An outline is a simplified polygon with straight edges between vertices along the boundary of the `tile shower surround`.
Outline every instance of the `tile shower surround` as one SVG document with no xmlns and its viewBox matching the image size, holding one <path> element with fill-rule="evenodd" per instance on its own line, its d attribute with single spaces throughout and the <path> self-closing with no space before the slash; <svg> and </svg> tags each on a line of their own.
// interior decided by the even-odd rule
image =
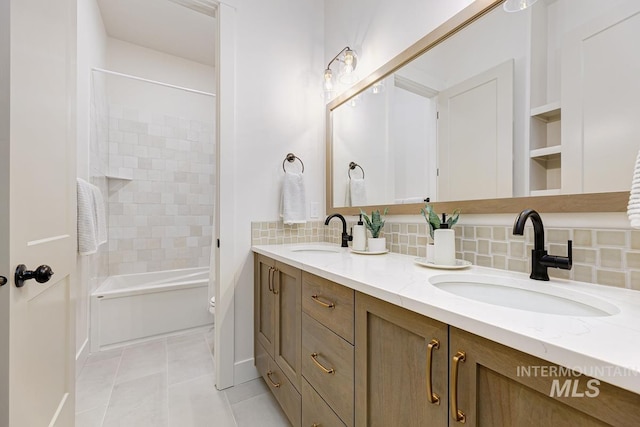
<svg viewBox="0 0 640 427">
<path fill-rule="evenodd" d="M 573 240 L 573 267 L 571 271 L 549 268 L 549 276 L 605 285 L 640 290 L 640 230 L 617 229 L 554 228 L 545 228 L 545 246 L 549 253 L 556 255 L 567 255 L 567 240 Z M 467 260 L 476 265 L 528 273 L 530 269 L 530 253 L 533 248 L 533 229 L 530 224 L 526 227 L 524 236 L 513 236 L 511 226 L 488 226 L 458 225 L 454 227 L 457 257 Z M 303 225 L 285 225 L 280 221 L 266 222 L 251 222 L 252 244 L 275 244 L 321 242 L 340 243 L 342 224 L 336 221 L 325 227 L 324 221 L 310 221 Z M 382 235 L 387 238 L 387 247 L 393 252 L 419 257 L 425 257 L 428 230 L 426 223 L 393 223 L 387 220 Z M 348 229 L 355 225 L 355 221 L 348 221 Z"/>
<path fill-rule="evenodd" d="M 215 188 L 214 124 L 177 117 L 149 113 L 111 105 L 109 109 L 108 140 L 108 174 L 132 177 L 132 180 L 108 179 L 108 274 L 113 275 L 208 266 L 210 261 Z"/>
</svg>

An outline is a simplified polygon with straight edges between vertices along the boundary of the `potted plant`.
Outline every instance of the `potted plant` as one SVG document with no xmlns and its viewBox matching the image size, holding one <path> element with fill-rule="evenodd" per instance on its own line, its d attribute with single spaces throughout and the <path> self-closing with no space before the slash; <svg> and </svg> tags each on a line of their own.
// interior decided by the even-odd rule
<svg viewBox="0 0 640 427">
<path fill-rule="evenodd" d="M 372 211 L 370 218 L 364 211 L 361 210 L 362 217 L 365 221 L 365 225 L 370 232 L 372 237 L 368 238 L 368 252 L 382 252 L 386 251 L 386 238 L 382 237 L 379 237 L 385 222 L 383 215 L 387 215 L 388 209 L 386 207 L 382 215 L 379 210 Z"/>
<path fill-rule="evenodd" d="M 434 211 L 432 206 L 427 203 L 424 208 L 421 209 L 421 212 L 429 226 L 429 231 L 430 239 L 428 239 L 426 250 L 426 257 L 427 261 L 433 261 L 434 251 L 434 231 L 441 228 L 443 222 L 438 214 Z M 443 214 L 443 218 L 447 225 L 447 228 L 451 229 L 458 221 L 460 212 L 460 209 L 455 209 L 452 214 L 448 215 L 448 219 L 446 218 L 447 214 Z"/>
</svg>

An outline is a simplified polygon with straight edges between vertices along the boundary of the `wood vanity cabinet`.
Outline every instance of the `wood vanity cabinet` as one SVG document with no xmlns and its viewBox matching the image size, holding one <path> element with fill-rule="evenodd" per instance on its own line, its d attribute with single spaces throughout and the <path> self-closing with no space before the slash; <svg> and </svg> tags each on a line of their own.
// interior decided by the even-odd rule
<svg viewBox="0 0 640 427">
<path fill-rule="evenodd" d="M 255 365 L 294 426 L 322 427 L 381 426 L 535 426 L 640 426 L 640 395 L 585 376 L 578 376 L 564 368 L 489 340 L 276 261 L 262 255 L 255 254 Z"/>
<path fill-rule="evenodd" d="M 584 426 L 640 426 L 640 396 L 586 376 L 579 376 L 546 361 L 366 295 L 356 292 L 356 349 L 356 409 L 355 418 L 356 426 L 505 426 L 531 427 Z M 439 405 L 432 403 L 428 393 L 430 379 L 432 392 L 440 397 Z M 428 348 L 433 339 L 439 340 L 439 349 Z"/>
<path fill-rule="evenodd" d="M 301 421 L 301 390 L 302 386 L 301 365 L 301 288 L 302 272 L 298 269 L 256 253 L 254 260 L 254 317 L 256 366 L 278 400 L 292 424 L 297 427 Z"/>
<path fill-rule="evenodd" d="M 450 404 L 454 401 L 453 391 L 457 391 L 457 409 L 463 413 L 466 419 L 465 425 L 477 426 L 578 426 L 582 427 L 611 425 L 623 427 L 640 426 L 640 396 L 598 380 L 582 375 L 574 374 L 546 361 L 456 328 L 450 326 L 450 385 L 451 389 Z M 452 412 L 450 425 L 464 425 L 454 420 Z M 464 357 L 453 360 L 460 353 L 464 353 Z M 457 381 L 453 376 L 457 364 Z M 534 367 L 539 367 L 536 375 Z"/>
<path fill-rule="evenodd" d="M 448 328 L 446 324 L 432 320 L 418 314 L 361 293 L 356 293 L 355 322 L 355 343 L 356 388 L 355 426 L 446 426 L 448 421 L 448 384 Z"/>
</svg>

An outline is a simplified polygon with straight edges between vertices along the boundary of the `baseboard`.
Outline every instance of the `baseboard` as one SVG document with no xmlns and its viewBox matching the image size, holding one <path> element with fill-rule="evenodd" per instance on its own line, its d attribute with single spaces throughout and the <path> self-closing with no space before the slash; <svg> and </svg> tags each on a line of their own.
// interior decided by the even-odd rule
<svg viewBox="0 0 640 427">
<path fill-rule="evenodd" d="M 242 384 L 243 383 L 254 379 L 260 376 L 255 366 L 255 362 L 254 358 L 250 358 L 239 362 L 235 362 L 234 367 L 234 385 Z"/>
<path fill-rule="evenodd" d="M 81 347 L 76 354 L 76 362 L 75 377 L 77 378 L 80 374 L 81 371 L 89 356 L 89 340 L 90 339 L 86 338 Z"/>
</svg>

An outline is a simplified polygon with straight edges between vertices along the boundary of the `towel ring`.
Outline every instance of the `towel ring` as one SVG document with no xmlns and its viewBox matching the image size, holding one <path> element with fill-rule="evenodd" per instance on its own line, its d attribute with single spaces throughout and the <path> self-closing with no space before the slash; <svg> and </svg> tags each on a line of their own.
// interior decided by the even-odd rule
<svg viewBox="0 0 640 427">
<path fill-rule="evenodd" d="M 363 168 L 359 165 L 352 161 L 352 162 L 349 163 L 349 166 L 348 175 L 351 180 L 351 176 L 350 174 L 351 170 L 353 170 L 357 167 L 361 169 L 362 173 L 362 177 L 364 180 L 365 176 L 365 173 Z"/>
<path fill-rule="evenodd" d="M 286 174 L 285 163 L 285 161 L 287 161 L 291 163 L 295 161 L 296 159 L 299 160 L 302 166 L 302 173 L 304 173 L 304 164 L 300 158 L 296 156 L 292 153 L 288 153 L 282 163 L 283 170 Z"/>
</svg>

